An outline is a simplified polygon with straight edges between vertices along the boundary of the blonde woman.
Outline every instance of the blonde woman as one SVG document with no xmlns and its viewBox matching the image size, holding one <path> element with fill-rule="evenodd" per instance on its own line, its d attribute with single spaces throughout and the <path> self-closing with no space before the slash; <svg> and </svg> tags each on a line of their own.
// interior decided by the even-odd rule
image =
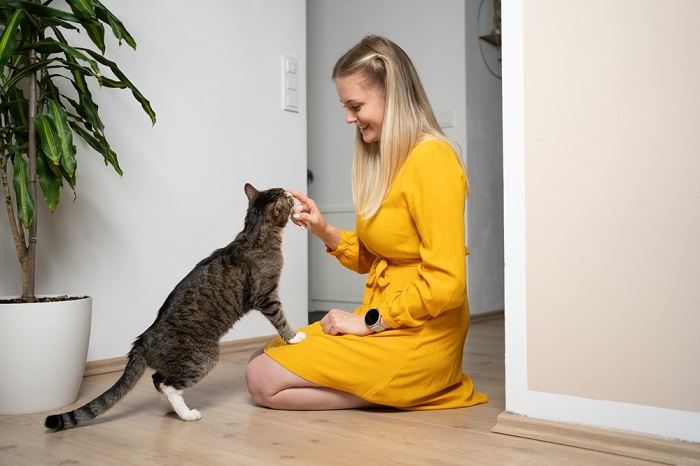
<svg viewBox="0 0 700 466">
<path fill-rule="evenodd" d="M 357 127 L 352 179 L 354 201 L 357 213 L 356 231 L 343 231 L 327 223 L 313 200 L 300 193 L 291 192 L 301 204 L 293 208 L 292 222 L 305 227 L 324 242 L 329 253 L 350 269 L 368 276 L 362 305 L 353 312 L 331 309 L 321 321 L 303 328 L 308 338 L 299 345 L 286 345 L 277 338 L 253 355 L 246 369 L 248 388 L 257 404 L 276 409 L 307 410 L 359 408 L 381 405 L 413 410 L 465 407 L 488 401 L 485 395 L 474 391 L 472 380 L 462 372 L 462 354 L 469 321 L 465 268 L 464 217 L 467 178 L 459 157 L 438 125 L 413 64 L 402 49 L 384 37 L 367 36 L 337 61 L 332 76 L 345 111 L 346 122 Z"/>
</svg>

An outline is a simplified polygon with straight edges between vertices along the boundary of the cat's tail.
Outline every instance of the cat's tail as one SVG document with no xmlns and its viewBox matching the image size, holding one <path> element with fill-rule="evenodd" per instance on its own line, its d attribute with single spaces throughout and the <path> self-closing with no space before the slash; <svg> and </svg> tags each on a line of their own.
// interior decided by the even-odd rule
<svg viewBox="0 0 700 466">
<path fill-rule="evenodd" d="M 142 345 L 137 343 L 129 353 L 126 367 L 122 375 L 115 384 L 100 396 L 79 408 L 75 410 L 61 414 L 48 416 L 45 421 L 45 427 L 56 431 L 74 427 L 84 424 L 92 420 L 112 407 L 131 390 L 144 373 L 147 365 L 145 351 Z"/>
</svg>

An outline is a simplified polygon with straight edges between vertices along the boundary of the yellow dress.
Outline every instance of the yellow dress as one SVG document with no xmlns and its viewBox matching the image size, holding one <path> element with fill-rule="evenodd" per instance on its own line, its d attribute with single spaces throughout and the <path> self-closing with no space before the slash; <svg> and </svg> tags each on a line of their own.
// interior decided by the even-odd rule
<svg viewBox="0 0 700 466">
<path fill-rule="evenodd" d="M 376 215 L 368 220 L 356 217 L 356 232 L 343 231 L 338 248 L 330 253 L 348 268 L 368 276 L 361 306 L 353 312 L 361 314 L 374 307 L 379 308 L 383 319 L 391 329 L 366 336 L 343 335 L 331 336 L 323 333 L 318 322 L 302 328 L 308 338 L 299 344 L 287 345 L 279 337 L 266 344 L 265 353 L 295 374 L 316 384 L 351 393 L 370 402 L 402 409 L 419 410 L 465 407 L 486 402 L 488 396 L 475 391 L 471 378 L 462 372 L 463 347 L 469 323 L 469 311 L 466 293 L 464 230 L 465 176 L 452 148 L 445 142 L 434 139 L 421 142 L 411 152 L 397 174 L 388 194 Z"/>
</svg>

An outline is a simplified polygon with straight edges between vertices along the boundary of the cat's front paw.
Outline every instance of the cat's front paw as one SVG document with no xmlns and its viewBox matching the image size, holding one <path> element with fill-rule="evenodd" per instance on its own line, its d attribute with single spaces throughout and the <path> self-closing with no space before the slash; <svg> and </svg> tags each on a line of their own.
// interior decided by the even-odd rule
<svg viewBox="0 0 700 466">
<path fill-rule="evenodd" d="M 293 344 L 295 344 L 299 343 L 305 339 L 307 335 L 303 332 L 297 332 L 295 336 L 286 343 Z"/>
</svg>

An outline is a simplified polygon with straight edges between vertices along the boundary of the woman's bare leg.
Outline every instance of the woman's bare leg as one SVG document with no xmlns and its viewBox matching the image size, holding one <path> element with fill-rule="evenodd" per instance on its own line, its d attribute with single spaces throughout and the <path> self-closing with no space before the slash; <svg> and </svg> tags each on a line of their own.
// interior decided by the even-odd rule
<svg viewBox="0 0 700 466">
<path fill-rule="evenodd" d="M 361 408 L 374 407 L 378 406 L 349 393 L 318 386 L 296 375 L 259 350 L 251 358 L 246 369 L 246 378 L 249 392 L 257 404 L 275 409 L 296 410 L 323 410 Z"/>
</svg>

